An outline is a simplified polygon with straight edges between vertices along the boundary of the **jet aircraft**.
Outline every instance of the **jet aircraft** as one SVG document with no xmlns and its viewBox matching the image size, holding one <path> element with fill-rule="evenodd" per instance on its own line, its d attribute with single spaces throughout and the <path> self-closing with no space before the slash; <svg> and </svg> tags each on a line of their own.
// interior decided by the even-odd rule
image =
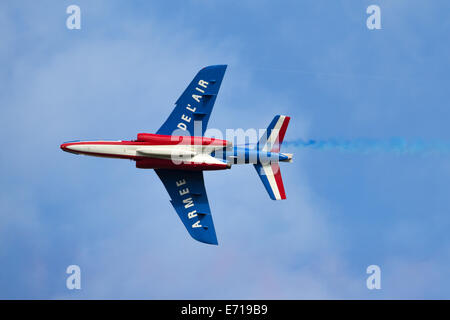
<svg viewBox="0 0 450 320">
<path fill-rule="evenodd" d="M 204 135 L 227 65 L 215 65 L 201 69 L 176 102 L 173 111 L 155 134 L 147 133 L 139 133 L 136 140 L 103 141 L 72 141 L 63 143 L 60 147 L 63 151 L 84 155 L 135 160 L 136 168 L 147 169 L 154 169 L 169 194 L 171 203 L 190 235 L 200 242 L 217 245 L 218 243 L 203 178 L 203 171 L 230 169 L 233 164 L 253 164 L 271 199 L 276 200 L 286 199 L 286 196 L 278 162 L 292 162 L 292 154 L 281 153 L 280 150 L 290 118 L 282 115 L 276 115 L 256 145 L 233 146 L 231 141 L 205 137 Z"/>
</svg>

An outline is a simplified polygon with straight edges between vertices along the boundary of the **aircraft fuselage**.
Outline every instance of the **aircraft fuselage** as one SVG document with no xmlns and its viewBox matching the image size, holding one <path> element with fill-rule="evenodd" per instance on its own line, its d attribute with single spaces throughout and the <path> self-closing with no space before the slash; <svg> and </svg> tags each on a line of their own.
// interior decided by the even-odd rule
<svg viewBox="0 0 450 320">
<path fill-rule="evenodd" d="M 67 152 L 78 154 L 101 157 L 128 159 L 136 161 L 136 167 L 156 169 L 161 168 L 169 169 L 214 170 L 228 169 L 233 164 L 254 164 L 268 162 L 290 161 L 292 157 L 288 154 L 269 152 L 249 147 L 233 147 L 230 141 L 201 137 L 185 137 L 150 134 L 139 134 L 137 140 L 129 141 L 124 140 L 114 141 L 74 141 L 63 143 L 60 148 Z"/>
</svg>

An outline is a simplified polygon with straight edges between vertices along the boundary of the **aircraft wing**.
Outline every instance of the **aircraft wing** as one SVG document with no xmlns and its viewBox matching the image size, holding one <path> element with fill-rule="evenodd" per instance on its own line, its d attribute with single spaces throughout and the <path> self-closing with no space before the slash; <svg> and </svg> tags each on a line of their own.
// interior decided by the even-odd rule
<svg viewBox="0 0 450 320">
<path fill-rule="evenodd" d="M 177 170 L 155 169 L 155 171 L 163 183 L 170 196 L 172 205 L 191 236 L 198 241 L 210 244 L 218 244 L 207 196 L 202 171 L 189 171 Z"/>
<path fill-rule="evenodd" d="M 206 130 L 209 118 L 213 108 L 227 65 L 215 65 L 203 68 L 198 73 L 176 102 L 175 107 L 168 118 L 156 133 L 164 135 L 178 135 L 203 136 Z M 182 130 L 175 133 L 173 133 L 177 130 Z M 195 131 L 194 128 L 194 121 L 195 123 Z"/>
</svg>

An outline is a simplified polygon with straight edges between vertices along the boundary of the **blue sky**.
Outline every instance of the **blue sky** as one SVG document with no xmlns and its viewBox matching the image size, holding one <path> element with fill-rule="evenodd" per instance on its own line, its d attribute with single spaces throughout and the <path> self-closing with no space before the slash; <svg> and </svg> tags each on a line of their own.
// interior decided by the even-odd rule
<svg viewBox="0 0 450 320">
<path fill-rule="evenodd" d="M 70 155 L 59 150 L 60 143 L 74 139 L 133 139 L 138 132 L 155 132 L 166 118 L 179 95 L 200 68 L 212 64 L 229 64 L 209 125 L 214 128 L 265 128 L 276 113 L 292 116 L 286 139 L 417 139 L 450 142 L 448 98 L 450 63 L 448 1 L 373 0 L 369 1 L 76 1 L 2 1 L 0 7 L 0 140 L 3 150 L 0 159 L 0 298 L 52 299 L 105 298 L 171 299 L 236 298 L 333 299 L 450 298 L 450 242 L 449 153 L 401 154 L 390 152 L 364 153 L 292 148 L 294 163 L 281 165 L 288 199 L 281 202 L 271 201 L 251 166 L 233 167 L 231 171 L 206 173 L 205 180 L 219 242 L 218 248 L 192 241 L 171 206 L 162 184 L 151 170 L 137 170 L 132 162 Z M 67 265 L 80 265 L 83 289 L 70 291 L 65 286 Z M 373 3 L 381 7 L 382 29 L 373 31 L 366 29 L 366 8 Z M 382 290 L 366 289 L 366 267 L 373 264 L 381 266 Z M 66 7 L 72 3 L 81 6 L 81 30 L 66 29 Z"/>
</svg>

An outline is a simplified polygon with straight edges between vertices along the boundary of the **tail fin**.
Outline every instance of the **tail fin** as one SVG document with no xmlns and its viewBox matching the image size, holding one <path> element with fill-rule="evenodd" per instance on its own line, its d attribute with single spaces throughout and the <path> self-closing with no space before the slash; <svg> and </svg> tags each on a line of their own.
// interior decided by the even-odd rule
<svg viewBox="0 0 450 320">
<path fill-rule="evenodd" d="M 269 125 L 265 133 L 258 143 L 258 149 L 260 150 L 274 152 L 279 152 L 282 143 L 291 117 L 280 115 L 276 115 L 272 121 Z"/>
<path fill-rule="evenodd" d="M 256 170 L 268 193 L 271 199 L 278 200 L 286 199 L 286 195 L 278 161 L 273 163 L 259 163 L 254 165 Z M 290 117 L 277 114 L 269 125 L 264 135 L 258 143 L 258 149 L 263 151 L 279 153 L 290 119 Z M 288 158 L 290 163 L 292 160 L 292 154 L 285 154 Z"/>
</svg>

